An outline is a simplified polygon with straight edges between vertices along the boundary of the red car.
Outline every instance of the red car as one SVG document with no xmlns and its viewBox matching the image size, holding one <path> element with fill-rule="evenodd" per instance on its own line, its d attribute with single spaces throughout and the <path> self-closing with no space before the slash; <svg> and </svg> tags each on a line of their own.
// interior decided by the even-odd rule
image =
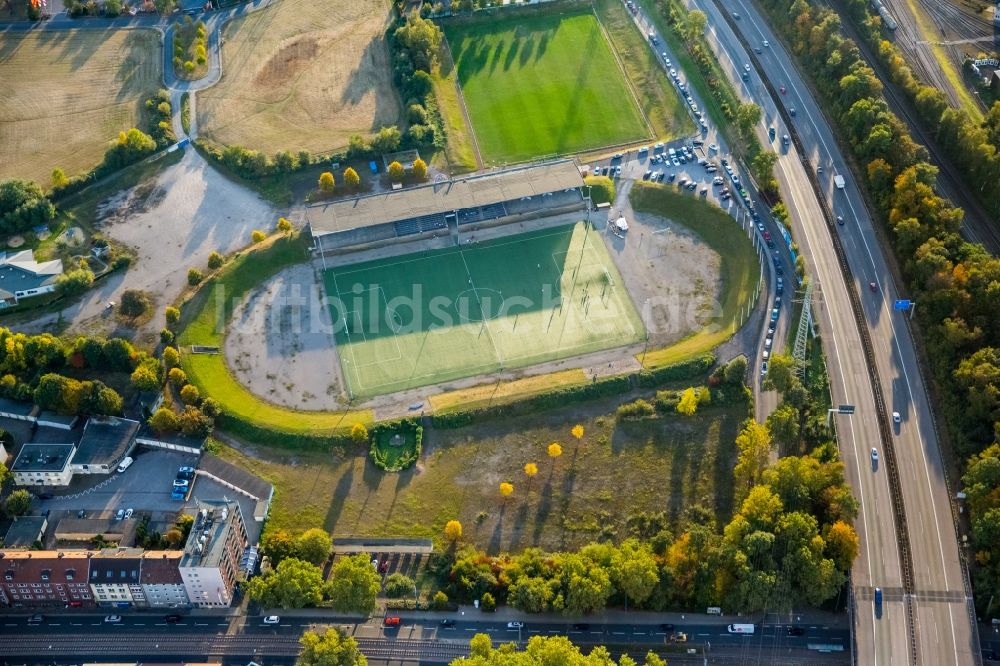
<svg viewBox="0 0 1000 666">
<path fill-rule="evenodd" d="M 768 241 L 772 240 L 771 239 L 771 236 L 769 232 L 768 231 L 764 231 L 763 234 L 764 239 Z"/>
<path fill-rule="evenodd" d="M 388 616 L 384 618 L 384 626 L 400 626 L 400 617 L 396 616 Z"/>
</svg>

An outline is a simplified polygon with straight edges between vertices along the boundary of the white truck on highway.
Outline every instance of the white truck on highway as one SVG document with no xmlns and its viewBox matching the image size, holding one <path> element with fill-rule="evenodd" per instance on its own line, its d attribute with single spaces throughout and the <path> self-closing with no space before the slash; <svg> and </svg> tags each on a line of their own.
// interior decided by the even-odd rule
<svg viewBox="0 0 1000 666">
<path fill-rule="evenodd" d="M 843 176 L 839 175 L 834 175 L 834 183 L 838 189 L 845 189 L 845 181 Z"/>
<path fill-rule="evenodd" d="M 729 624 L 728 627 L 728 632 L 731 634 L 753 634 L 755 630 L 755 624 Z"/>
</svg>

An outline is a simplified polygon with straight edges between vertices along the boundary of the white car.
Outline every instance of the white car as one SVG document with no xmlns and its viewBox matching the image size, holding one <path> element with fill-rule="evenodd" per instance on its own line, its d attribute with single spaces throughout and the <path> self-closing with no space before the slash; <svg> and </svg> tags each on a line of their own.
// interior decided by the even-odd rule
<svg viewBox="0 0 1000 666">
<path fill-rule="evenodd" d="M 673 68 L 672 67 L 669 71 L 670 76 L 674 78 L 676 78 L 677 74 L 677 71 Z"/>
<path fill-rule="evenodd" d="M 713 143 L 710 143 L 708 147 L 709 150 L 713 152 L 718 152 L 719 148 L 717 144 Z"/>
<path fill-rule="evenodd" d="M 878 452 L 876 448 L 872 448 L 871 451 L 871 459 L 873 463 L 877 463 L 879 458 Z"/>
<path fill-rule="evenodd" d="M 674 167 L 675 166 L 680 166 L 680 163 L 677 157 L 673 157 L 671 161 Z"/>
<path fill-rule="evenodd" d="M 524 627 L 524 623 L 520 621 L 510 621 L 506 624 L 508 629 L 519 629 Z"/>
<path fill-rule="evenodd" d="M 766 39 L 764 39 L 762 43 L 764 47 L 769 47 L 769 41 Z"/>
<path fill-rule="evenodd" d="M 751 68 L 750 64 L 745 62 L 744 69 L 746 72 L 750 72 Z"/>
<path fill-rule="evenodd" d="M 132 517 L 133 513 L 134 512 L 132 508 L 128 508 L 125 512 L 124 515 L 124 519 L 128 519 Z"/>
<path fill-rule="evenodd" d="M 280 617 L 276 615 L 271 615 L 263 618 L 262 622 L 266 625 L 277 625 L 280 621 Z"/>
<path fill-rule="evenodd" d="M 892 414 L 893 423 L 897 424 L 897 425 L 901 423 L 901 416 L 899 412 L 895 411 Z"/>
<path fill-rule="evenodd" d="M 120 508 L 116 514 L 116 520 L 120 520 L 124 519 L 125 515 L 125 510 Z"/>
<path fill-rule="evenodd" d="M 104 618 L 104 623 L 113 624 L 118 624 L 122 622 L 122 617 L 118 615 L 109 615 Z"/>
</svg>

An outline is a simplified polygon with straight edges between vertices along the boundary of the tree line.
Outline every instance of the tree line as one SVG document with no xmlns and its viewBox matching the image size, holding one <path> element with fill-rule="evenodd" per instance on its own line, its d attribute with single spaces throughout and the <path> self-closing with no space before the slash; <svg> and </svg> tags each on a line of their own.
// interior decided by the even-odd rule
<svg viewBox="0 0 1000 666">
<path fill-rule="evenodd" d="M 1000 497 L 1000 475 L 982 473 L 991 467 L 1000 428 L 1000 311 L 996 307 L 1000 293 L 1000 262 L 980 245 L 963 240 L 958 230 L 964 214 L 934 191 L 937 169 L 928 163 L 926 151 L 914 142 L 903 123 L 888 109 L 879 80 L 862 59 L 856 45 L 841 34 L 839 19 L 831 10 L 799 0 L 764 0 L 763 4 L 809 74 L 863 170 L 862 177 L 876 205 L 877 217 L 887 232 L 910 297 L 918 304 L 915 312 L 943 416 L 957 455 L 967 458 L 965 484 L 981 498 Z M 995 150 L 1000 132 L 1000 110 L 995 105 L 981 128 L 973 127 L 963 112 L 937 105 L 935 92 L 918 89 L 920 114 L 935 121 L 939 140 L 953 150 L 968 150 L 969 166 L 982 174 L 983 189 L 1000 187 Z M 990 526 L 1000 521 L 995 500 L 970 502 L 976 565 L 972 577 L 981 609 L 1000 584 L 1000 541 Z M 904 63 L 892 56 L 897 78 L 903 81 Z"/>
</svg>

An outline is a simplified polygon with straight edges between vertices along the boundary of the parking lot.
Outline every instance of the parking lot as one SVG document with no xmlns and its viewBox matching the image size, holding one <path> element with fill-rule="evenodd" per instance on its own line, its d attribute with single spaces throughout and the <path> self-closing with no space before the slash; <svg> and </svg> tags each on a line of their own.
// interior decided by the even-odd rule
<svg viewBox="0 0 1000 666">
<path fill-rule="evenodd" d="M 48 489 L 38 492 L 52 495 L 51 499 L 37 500 L 33 513 L 41 513 L 50 509 L 50 534 L 60 518 L 113 519 L 120 509 L 133 509 L 133 520 L 137 520 L 141 514 L 148 514 L 152 525 L 171 525 L 182 510 L 193 513 L 198 499 L 210 500 L 226 498 L 239 501 L 251 542 L 256 539 L 258 530 L 253 519 L 254 501 L 199 473 L 194 480 L 193 488 L 186 501 L 171 500 L 171 487 L 180 466 L 196 466 L 198 457 L 169 451 L 138 447 L 132 454 L 135 461 L 124 473 L 114 473 L 108 476 L 80 476 L 64 495 Z"/>
</svg>

